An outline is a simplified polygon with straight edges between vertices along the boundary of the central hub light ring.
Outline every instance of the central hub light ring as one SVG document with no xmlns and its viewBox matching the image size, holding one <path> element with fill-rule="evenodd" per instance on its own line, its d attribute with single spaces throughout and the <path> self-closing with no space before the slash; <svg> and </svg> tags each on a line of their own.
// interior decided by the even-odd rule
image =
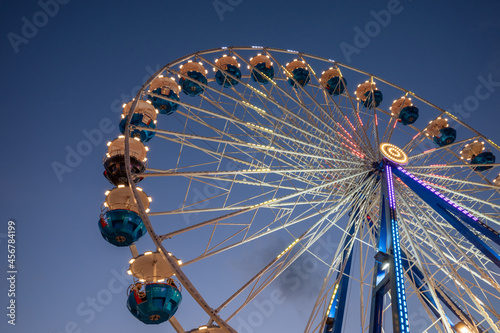
<svg viewBox="0 0 500 333">
<path fill-rule="evenodd" d="M 400 148 L 392 144 L 388 143 L 381 143 L 379 146 L 380 151 L 385 158 L 397 164 L 402 165 L 406 165 L 408 162 L 408 157 L 404 151 Z"/>
</svg>

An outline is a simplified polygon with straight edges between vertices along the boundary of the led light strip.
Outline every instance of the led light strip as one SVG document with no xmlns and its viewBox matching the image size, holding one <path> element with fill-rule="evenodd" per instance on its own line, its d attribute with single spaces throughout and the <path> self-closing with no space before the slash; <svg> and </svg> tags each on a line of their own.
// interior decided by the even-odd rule
<svg viewBox="0 0 500 333">
<path fill-rule="evenodd" d="M 389 203 L 391 210 L 391 223 L 393 247 L 395 267 L 396 284 L 397 290 L 398 307 L 401 332 L 409 333 L 408 313 L 404 285 L 404 278 L 401 255 L 400 242 L 397 222 L 395 214 L 395 204 L 393 180 L 393 176 L 391 166 L 386 164 L 386 170 L 389 198 Z"/>
</svg>

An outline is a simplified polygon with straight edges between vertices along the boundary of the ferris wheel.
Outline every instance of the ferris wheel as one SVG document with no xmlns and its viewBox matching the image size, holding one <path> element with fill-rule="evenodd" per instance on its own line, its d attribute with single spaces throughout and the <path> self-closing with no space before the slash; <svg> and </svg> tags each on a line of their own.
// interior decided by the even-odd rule
<svg viewBox="0 0 500 333">
<path fill-rule="evenodd" d="M 500 147 L 461 120 L 415 94 L 377 76 L 331 60 L 291 50 L 251 46 L 217 48 L 191 54 L 165 65 L 144 84 L 135 99 L 125 104 L 120 127 L 123 135 L 108 144 L 104 176 L 116 187 L 107 192 L 99 224 L 103 237 L 113 245 L 130 247 L 133 257 L 130 261 L 131 286 L 127 302 L 130 313 L 148 325 L 169 321 L 177 332 L 237 332 L 231 321 L 296 261 L 306 255 L 314 257 L 324 272 L 309 318 L 297 332 L 500 332 L 500 165 L 495 163 Z M 244 280 L 233 278 L 235 268 L 229 264 L 258 251 L 265 244 L 273 244 L 272 253 L 259 261 L 260 267 L 251 267 Z M 205 314 L 189 323 L 179 322 L 173 314 L 183 311 L 181 300 L 189 295 Z M 327 235 L 338 245 L 326 256 L 315 255 L 314 248 Z M 139 254 L 136 245 L 147 232 L 157 249 Z M 427 317 L 425 326 L 417 328 L 411 315 L 417 309 Z M 210 284 L 200 282 L 210 276 Z"/>
</svg>

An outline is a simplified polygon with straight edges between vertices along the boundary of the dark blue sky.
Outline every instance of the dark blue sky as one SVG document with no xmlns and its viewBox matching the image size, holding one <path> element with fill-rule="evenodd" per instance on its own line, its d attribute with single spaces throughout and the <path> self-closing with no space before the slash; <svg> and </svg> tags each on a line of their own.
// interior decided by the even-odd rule
<svg viewBox="0 0 500 333">
<path fill-rule="evenodd" d="M 474 96 L 481 77 L 493 81 L 490 96 L 457 116 L 494 141 L 500 141 L 498 130 L 500 99 L 500 26 L 498 1 L 465 2 L 457 1 L 310 1 L 227 1 L 90 1 L 72 0 L 48 9 L 53 15 L 40 14 L 45 1 L 0 1 L 1 63 L 0 90 L 4 125 L 1 133 L 3 182 L 0 200 L 0 267 L 6 272 L 6 222 L 13 218 L 17 228 L 17 326 L 7 325 L 5 315 L 1 313 L 0 328 L 1 332 L 29 332 L 57 333 L 66 331 L 99 332 L 113 331 L 134 332 L 145 328 L 126 311 L 124 282 L 118 277 L 130 256 L 127 250 L 114 248 L 102 240 L 96 225 L 104 191 L 110 187 L 102 175 L 102 157 L 105 152 L 105 142 L 116 137 L 121 103 L 128 101 L 139 85 L 159 67 L 184 55 L 207 48 L 235 45 L 260 45 L 296 50 L 336 60 L 375 74 L 412 91 L 444 109 L 454 110 L 454 105 L 461 105 L 467 96 Z M 68 165 L 67 155 L 86 139 L 85 133 L 104 125 L 112 120 L 111 130 L 87 148 L 87 155 L 73 161 L 66 173 L 54 172 L 54 162 Z M 281 332 L 285 314 L 308 316 L 308 309 L 297 309 L 297 305 L 283 305 L 258 333 Z M 7 284 L 3 277 L 0 283 L 0 306 L 5 313 Z M 375 25 L 377 14 L 389 7 L 394 13 Z M 104 305 L 91 306 L 88 299 L 99 295 L 107 300 Z M 291 333 L 301 331 L 296 322 L 292 320 L 285 325 Z M 167 325 L 147 329 L 151 332 L 173 330 Z M 180 309 L 179 317 L 189 317 L 189 309 Z M 362 38 L 359 32 L 367 30 L 372 37 Z M 227 11 L 215 8 L 222 3 Z"/>
</svg>

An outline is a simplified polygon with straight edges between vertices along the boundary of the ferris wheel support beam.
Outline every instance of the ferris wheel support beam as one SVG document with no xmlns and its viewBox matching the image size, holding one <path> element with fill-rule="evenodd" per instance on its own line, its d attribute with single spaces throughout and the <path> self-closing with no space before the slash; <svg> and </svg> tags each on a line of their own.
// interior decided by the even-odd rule
<svg viewBox="0 0 500 333">
<path fill-rule="evenodd" d="M 347 293 L 350 280 L 352 258 L 353 256 L 352 245 L 350 248 L 348 245 L 353 239 L 356 226 L 356 220 L 359 216 L 359 209 L 356 209 L 350 228 L 342 246 L 344 249 L 342 256 L 342 263 L 345 264 L 343 272 L 340 270 L 336 279 L 341 281 L 335 286 L 329 312 L 326 323 L 324 327 L 324 333 L 342 333 L 344 315 L 345 305 L 347 298 Z"/>
<path fill-rule="evenodd" d="M 370 321 L 370 333 L 383 333 L 383 305 L 384 295 L 389 291 L 391 296 L 391 304 L 393 328 L 393 333 L 409 333 L 408 315 L 404 282 L 402 259 L 402 251 L 400 245 L 399 233 L 394 195 L 394 190 L 392 170 L 390 165 L 384 161 L 384 171 L 381 176 L 381 185 L 380 226 L 378 237 L 378 254 L 377 252 L 373 276 L 373 286 Z M 388 267 L 389 271 L 385 271 Z"/>
<path fill-rule="evenodd" d="M 401 167 L 393 167 L 395 174 L 412 190 L 425 202 L 437 212 L 451 225 L 487 257 L 500 268 L 500 255 L 496 251 L 483 241 L 467 227 L 464 223 L 466 223 L 477 231 L 500 246 L 500 234 L 496 231 L 474 217 L 467 211 L 453 203 L 443 195 L 432 189 L 422 184 L 422 182 Z"/>
</svg>

